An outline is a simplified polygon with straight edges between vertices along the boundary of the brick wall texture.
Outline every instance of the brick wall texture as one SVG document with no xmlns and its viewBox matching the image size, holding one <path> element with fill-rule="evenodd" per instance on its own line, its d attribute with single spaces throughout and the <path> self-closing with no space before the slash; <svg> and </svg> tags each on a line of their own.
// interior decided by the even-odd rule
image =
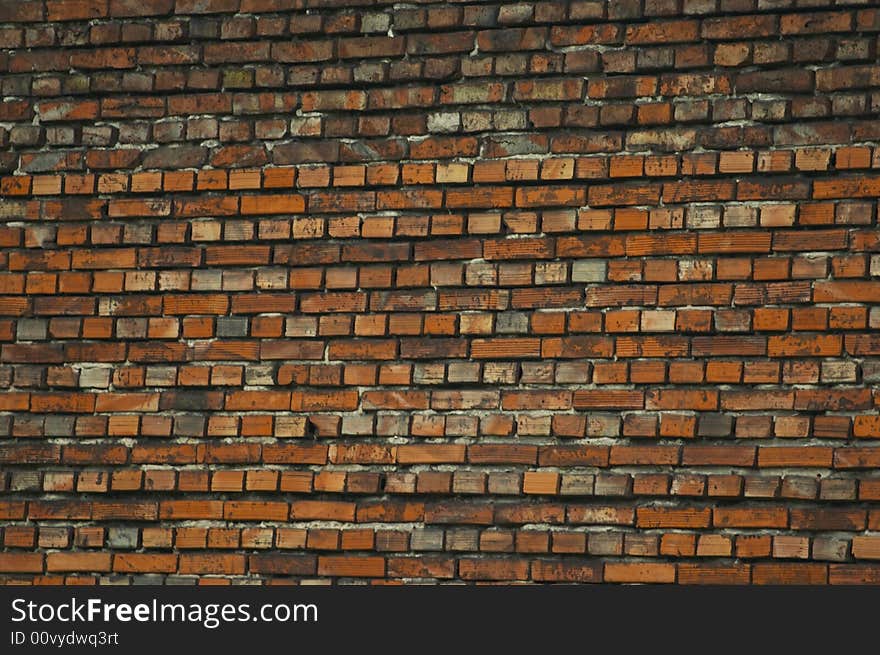
<svg viewBox="0 0 880 655">
<path fill-rule="evenodd" d="M 0 3 L 0 491 L 0 583 L 472 582 L 880 583 L 880 229 L 878 4 L 869 0 L 657 0 L 395 3 L 385 0 L 13 0 Z"/>
</svg>

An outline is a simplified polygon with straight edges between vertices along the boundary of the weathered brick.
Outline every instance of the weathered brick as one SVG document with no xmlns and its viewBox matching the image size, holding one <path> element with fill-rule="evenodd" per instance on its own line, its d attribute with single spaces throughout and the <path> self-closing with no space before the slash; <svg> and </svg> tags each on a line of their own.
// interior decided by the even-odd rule
<svg viewBox="0 0 880 655">
<path fill-rule="evenodd" d="M 733 584 L 877 583 L 878 450 L 878 253 L 875 99 L 880 70 L 870 59 L 880 20 L 874 8 L 820 7 L 821 3 L 666 2 L 662 0 L 368 8 L 344 2 L 306 12 L 288 0 L 26 0 L 0 4 L 0 63 L 9 72 L 0 109 L 0 263 L 0 411 L 2 582 L 124 582 L 421 581 Z"/>
</svg>

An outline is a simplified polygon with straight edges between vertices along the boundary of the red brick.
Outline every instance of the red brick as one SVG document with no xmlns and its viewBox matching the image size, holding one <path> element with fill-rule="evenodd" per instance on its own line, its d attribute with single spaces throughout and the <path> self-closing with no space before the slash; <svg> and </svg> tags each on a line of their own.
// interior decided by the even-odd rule
<svg viewBox="0 0 880 655">
<path fill-rule="evenodd" d="M 607 562 L 604 569 L 604 580 L 608 582 L 629 583 L 674 583 L 676 578 L 676 570 L 675 565 L 667 563 L 642 562 Z"/>
</svg>

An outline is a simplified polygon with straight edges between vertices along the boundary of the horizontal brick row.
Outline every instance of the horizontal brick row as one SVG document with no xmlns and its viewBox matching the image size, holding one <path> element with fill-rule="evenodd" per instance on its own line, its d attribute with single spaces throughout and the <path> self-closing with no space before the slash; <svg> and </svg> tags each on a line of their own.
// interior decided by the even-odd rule
<svg viewBox="0 0 880 655">
<path fill-rule="evenodd" d="M 588 437 L 614 437 L 680 439 L 734 437 L 744 439 L 768 439 L 775 437 L 787 439 L 862 440 L 877 438 L 875 416 L 855 416 L 850 431 L 850 416 L 818 416 L 812 424 L 803 416 L 781 416 L 776 421 L 769 415 L 708 412 L 701 414 L 671 412 L 645 416 L 641 412 L 624 411 L 622 418 L 594 413 L 588 423 L 578 416 L 557 414 L 554 418 L 534 413 L 492 414 L 484 412 L 478 417 L 462 417 L 458 415 L 413 415 L 411 422 L 406 416 L 391 414 L 353 418 L 331 413 L 288 418 L 268 414 L 220 415 L 207 419 L 197 414 L 181 413 L 141 418 L 135 414 L 55 417 L 16 415 L 0 422 L 3 434 L 16 438 L 72 438 L 85 439 L 105 437 L 228 437 L 240 434 L 244 437 L 323 437 L 408 436 L 424 438 L 451 437 L 552 437 L 570 440 Z M 101 457 L 109 457 L 116 463 L 128 461 L 129 446 L 105 447 L 93 444 L 39 446 L 24 443 L 4 445 L 0 453 L 5 463 L 15 463 L 15 458 L 25 455 L 42 463 L 62 461 L 73 464 L 101 464 Z M 840 468 L 857 468 L 877 460 L 870 448 L 863 449 L 851 446 L 835 460 Z M 181 452 L 162 444 L 151 444 L 135 449 L 140 458 L 151 456 L 163 462 L 181 457 Z M 226 449 L 241 461 L 253 461 L 260 444 L 250 447 Z M 186 443 L 187 460 L 202 461 L 206 452 Z M 354 448 L 353 444 L 338 448 Z"/>
<path fill-rule="evenodd" d="M 272 468 L 232 469 L 225 468 L 176 470 L 169 468 L 152 468 L 145 471 L 135 468 L 52 470 L 39 473 L 14 469 L 5 477 L 5 489 L 14 492 L 79 493 L 94 494 L 151 492 L 168 495 L 176 491 L 185 494 L 216 492 L 233 493 L 337 494 L 374 495 L 380 492 L 396 495 L 422 494 L 468 496 L 490 493 L 502 496 L 562 496 L 631 498 L 636 497 L 729 498 L 837 501 L 874 501 L 880 499 L 880 485 L 870 477 L 828 476 L 820 479 L 789 473 L 784 474 L 700 473 L 700 468 L 748 469 L 747 463 L 754 460 L 754 448 L 723 446 L 686 447 L 682 461 L 697 468 L 685 473 L 567 472 L 567 469 L 591 470 L 607 468 L 609 459 L 601 447 L 586 448 L 558 447 L 555 451 L 542 453 L 537 457 L 546 468 L 523 471 L 498 470 L 498 463 L 527 470 L 535 461 L 525 446 L 513 451 L 506 462 L 503 449 L 497 446 L 474 460 L 479 466 L 461 472 L 424 467 L 390 472 L 337 469 L 321 471 L 304 470 L 288 471 Z M 12 502 L 9 514 L 22 518 L 23 504 Z M 616 454 L 615 464 L 626 463 L 626 451 Z M 669 458 L 657 457 L 657 466 L 670 467 Z M 650 452 L 646 447 L 629 447 L 631 452 Z M 350 460 L 334 460 L 339 464 L 358 463 Z M 718 458 L 714 462 L 706 456 L 714 452 Z M 380 463 L 390 464 L 390 457 Z"/>
<path fill-rule="evenodd" d="M 830 564 L 815 562 L 765 562 L 728 564 L 622 561 L 597 562 L 593 559 L 537 559 L 496 556 L 459 558 L 448 556 L 375 556 L 315 555 L 279 553 L 275 555 L 214 553 L 177 555 L 126 553 L 56 553 L 34 554 L 0 556 L 14 572 L 33 575 L 36 582 L 44 584 L 90 584 L 123 580 L 130 574 L 144 582 L 156 582 L 166 578 L 176 584 L 230 584 L 230 579 L 200 578 L 204 574 L 229 576 L 233 579 L 247 575 L 299 578 L 336 579 L 440 580 L 449 579 L 484 582 L 640 583 L 800 585 L 877 583 L 879 568 L 871 564 Z M 92 577 L 85 575 L 64 575 L 77 572 L 92 573 Z"/>
<path fill-rule="evenodd" d="M 875 560 L 880 558 L 880 536 L 841 536 L 813 538 L 795 534 L 735 533 L 711 534 L 682 530 L 671 532 L 626 532 L 618 530 L 559 530 L 455 527 L 447 529 L 436 527 L 408 531 L 399 529 L 260 527 L 249 528 L 217 527 L 116 528 L 88 527 L 73 528 L 10 526 L 4 530 L 3 544 L 11 549 L 6 572 L 11 572 L 20 549 L 34 548 L 35 544 L 50 549 L 112 548 L 123 551 L 134 551 L 142 547 L 146 552 L 130 552 L 132 559 L 175 561 L 170 555 L 151 551 L 173 550 L 188 551 L 206 549 L 228 550 L 329 551 L 533 553 L 580 554 L 609 557 L 736 558 L 744 560 L 766 558 L 796 560 L 816 559 L 828 561 Z M 133 568 L 126 572 L 148 572 Z M 96 554 L 85 550 L 81 555 Z M 163 572 L 174 573 L 173 567 Z"/>
<path fill-rule="evenodd" d="M 322 464 L 329 463 L 362 464 L 465 464 L 533 464 L 537 461 L 553 466 L 674 466 L 680 463 L 695 467 L 728 466 L 771 468 L 827 468 L 848 469 L 873 468 L 880 457 L 880 451 L 872 445 L 835 447 L 831 446 L 780 445 L 776 446 L 656 445 L 586 446 L 558 446 L 540 447 L 516 444 L 411 443 L 395 446 L 360 444 L 347 446 L 307 445 L 295 443 L 269 444 L 251 443 L 235 444 L 147 443 L 134 446 L 83 443 L 74 445 L 14 444 L 1 447 L 0 460 L 5 464 L 25 463 L 89 465 L 100 464 L 184 464 L 209 463 Z M 726 422 L 725 417 L 706 414 L 708 427 L 713 427 L 709 421 Z M 556 473 L 547 473 L 555 481 L 554 490 L 558 484 Z M 689 417 L 685 417 L 678 422 L 687 422 Z"/>
<path fill-rule="evenodd" d="M 513 141 L 496 142 L 470 137 L 458 138 L 438 136 L 412 144 L 407 157 L 407 141 L 395 142 L 393 151 L 366 163 L 351 147 L 315 160 L 305 145 L 298 152 L 277 144 L 271 152 L 275 165 L 268 165 L 266 150 L 245 151 L 241 145 L 210 150 L 193 146 L 169 146 L 143 152 L 135 147 L 81 151 L 75 150 L 21 155 L 21 174 L 0 177 L 0 188 L 9 197 L 84 196 L 97 193 L 108 195 L 263 189 L 269 190 L 334 188 L 342 190 L 403 185 L 516 183 L 529 186 L 516 192 L 518 206 L 540 206 L 531 183 L 561 183 L 576 179 L 592 184 L 604 180 L 623 182 L 635 178 L 667 179 L 687 175 L 685 180 L 639 186 L 639 201 L 623 204 L 648 204 L 652 198 L 666 202 L 705 201 L 704 195 L 712 192 L 717 200 L 732 199 L 747 200 L 766 199 L 774 187 L 760 184 L 758 180 L 799 173 L 870 171 L 878 168 L 877 150 L 868 146 L 761 149 L 765 143 L 744 143 L 752 149 L 688 154 L 637 154 L 641 150 L 674 150 L 665 143 L 682 137 L 671 131 L 656 130 L 633 134 L 626 148 L 635 152 L 623 155 L 600 154 L 623 149 L 619 138 L 604 145 L 563 132 L 552 140 L 527 134 L 529 148 L 524 150 Z M 869 175 L 863 182 L 853 178 L 817 180 L 812 188 L 814 199 L 870 197 L 877 187 L 877 177 Z M 411 202 L 414 192 L 427 207 L 436 206 L 441 190 L 412 189 L 408 195 L 387 191 L 375 197 L 377 209 L 417 208 L 423 205 Z M 612 189 L 597 184 L 589 193 L 569 191 L 570 204 L 612 205 Z M 110 203 L 111 215 L 124 216 L 138 206 L 153 215 L 167 214 L 169 203 L 140 204 L 118 200 Z M 775 185 L 775 193 L 786 192 L 780 199 L 808 198 L 809 179 L 792 183 Z M 749 174 L 762 176 L 742 185 L 735 197 L 732 183 L 691 182 L 696 179 Z M 456 194 L 447 194 L 449 207 L 472 207 L 474 200 L 457 187 Z M 495 206 L 513 206 L 513 188 L 494 189 Z M 284 205 L 280 196 L 267 213 L 298 213 L 297 204 Z M 179 160 L 194 169 L 208 164 L 222 167 L 203 170 L 166 170 Z M 351 204 L 369 202 L 372 194 L 348 192 Z M 817 133 L 812 142 L 821 145 L 835 140 Z M 790 146 L 782 134 L 775 134 L 775 146 Z M 255 206 L 244 202 L 243 214 L 258 213 Z M 852 135 L 857 140 L 876 138 L 866 131 Z M 471 161 L 480 153 L 494 155 L 496 159 Z M 323 196 L 313 191 L 316 212 Z M 812 125 L 802 124 L 798 133 L 815 130 Z M 716 148 L 725 146 L 706 142 L 699 145 Z M 688 138 L 695 142 L 696 131 L 691 129 Z M 737 146 L 743 135 L 733 134 Z M 126 172 L 143 167 L 144 172 Z"/>
<path fill-rule="evenodd" d="M 16 568 L 33 559 L 14 549 L 33 548 L 35 544 L 51 549 L 69 549 L 75 540 L 77 548 L 116 548 L 120 566 L 113 571 L 128 573 L 177 573 L 176 564 L 197 559 L 197 555 L 187 551 L 209 549 L 221 551 L 243 548 L 248 550 L 398 553 L 402 552 L 515 553 L 581 555 L 609 557 L 627 557 L 703 558 L 749 560 L 768 558 L 779 560 L 869 561 L 880 559 L 880 536 L 871 536 L 811 538 L 797 535 L 737 534 L 714 535 L 683 531 L 659 533 L 651 532 L 590 531 L 586 532 L 463 528 L 448 529 L 430 528 L 411 533 L 397 530 L 310 528 L 185 528 L 143 529 L 141 536 L 135 528 L 111 529 L 106 535 L 101 528 L 78 528 L 74 530 L 42 528 L 38 536 L 33 528 L 10 527 L 5 530 L 4 543 L 13 550 L 0 558 L 0 573 L 23 572 Z M 101 560 L 100 553 L 86 550 L 68 551 L 60 550 L 47 554 L 47 571 L 103 571 L 94 563 Z M 79 567 L 61 568 L 60 562 L 74 563 L 79 558 Z M 137 548 L 140 537 L 146 552 L 124 551 Z M 154 551 L 172 549 L 183 551 L 180 555 Z M 269 555 L 251 555 L 252 560 L 265 561 Z M 164 561 L 161 569 L 148 568 Z"/>
<path fill-rule="evenodd" d="M 737 390 L 671 389 L 650 391 L 615 389 L 494 391 L 400 390 L 372 390 L 359 393 L 355 390 L 260 391 L 204 392 L 195 399 L 187 393 L 169 392 L 56 392 L 38 393 L 16 392 L 5 395 L 3 409 L 55 414 L 61 413 L 88 414 L 96 412 L 147 412 L 194 409 L 237 411 L 282 411 L 429 410 L 565 410 L 626 409 L 715 411 L 790 410 L 816 410 L 847 411 L 869 410 L 878 405 L 878 394 L 868 389 Z M 878 417 L 865 415 L 854 417 L 854 435 L 859 436 L 877 436 Z M 576 437 L 582 431 L 586 420 L 571 416 L 572 428 Z M 641 414 L 644 424 L 656 423 L 658 416 Z M 293 422 L 304 434 L 307 422 L 300 418 Z"/>
<path fill-rule="evenodd" d="M 617 5 L 607 5 L 600 1 L 575 3 L 570 6 L 546 1 L 510 8 L 493 6 L 473 7 L 387 8 L 394 3 L 384 1 L 373 3 L 380 9 L 367 12 L 355 6 L 349 7 L 327 0 L 316 0 L 312 6 L 317 9 L 338 11 L 347 20 L 337 19 L 325 24 L 319 15 L 306 22 L 294 21 L 300 32 L 321 31 L 330 33 L 352 31 L 384 31 L 385 27 L 373 27 L 383 14 L 393 10 L 399 31 L 421 27 L 442 28 L 453 24 L 480 25 L 479 18 L 487 13 L 503 24 L 518 24 L 532 22 L 560 22 L 567 18 L 573 20 L 634 20 L 644 17 L 723 15 L 728 17 L 713 20 L 715 24 L 738 30 L 746 23 L 739 14 L 754 12 L 754 4 L 723 0 L 719 6 L 686 5 L 682 7 L 669 2 L 653 2 L 646 6 L 628 2 Z M 298 10 L 289 0 L 145 0 L 139 3 L 128 0 L 102 0 L 91 3 L 66 0 L 27 0 L 20 6 L 0 14 L 6 21 L 17 23 L 37 23 L 44 20 L 71 21 L 114 17 L 131 18 L 168 15 L 260 14 Z M 825 0 L 810 2 L 811 8 L 828 10 L 849 4 Z M 817 26 L 807 22 L 803 26 L 804 31 L 823 32 L 829 28 L 824 22 Z M 842 9 L 837 12 L 827 11 L 826 18 L 845 13 Z M 872 15 L 871 11 L 863 11 L 859 14 Z"/>
<path fill-rule="evenodd" d="M 760 173 L 763 177 L 804 172 L 848 171 L 874 169 L 880 166 L 877 149 L 870 146 L 841 146 L 765 150 L 756 149 L 688 154 L 593 154 L 577 157 L 559 157 L 547 152 L 540 159 L 511 156 L 518 153 L 499 152 L 494 160 L 439 162 L 379 163 L 330 165 L 326 164 L 224 168 L 201 170 L 156 170 L 132 173 L 120 172 L 25 174 L 0 177 L 0 188 L 8 197 L 100 194 L 105 195 L 154 193 L 161 191 L 172 193 L 197 191 L 307 189 L 326 187 L 394 187 L 399 184 L 411 185 L 526 182 L 644 178 L 703 177 Z M 826 181 L 815 186 L 821 197 L 847 197 L 832 195 L 845 187 L 845 181 Z M 150 216 L 171 205 L 155 200 Z M 76 168 L 77 159 L 66 158 L 65 169 Z M 119 212 L 128 205 L 118 201 L 112 206 Z M 167 152 L 172 159 L 184 151 L 172 149 Z M 151 205 L 127 203 L 149 211 Z M 147 168 L 158 168 L 143 160 L 141 165 Z M 133 168 L 137 162 L 133 161 L 126 168 Z M 669 190 L 682 188 L 673 184 Z M 148 151 L 154 155 L 161 151 Z"/>
<path fill-rule="evenodd" d="M 359 501 L 306 499 L 292 501 L 237 500 L 231 501 L 186 499 L 157 501 L 75 500 L 5 501 L 0 506 L 6 519 L 105 521 L 116 519 L 134 521 L 173 520 L 213 520 L 286 522 L 331 521 L 369 523 L 408 523 L 476 525 L 529 524 L 615 525 L 645 528 L 764 528 L 802 530 L 819 529 L 849 531 L 877 530 L 880 525 L 880 512 L 864 509 L 799 507 L 780 504 L 748 506 L 664 506 L 653 504 L 640 506 L 564 503 L 556 501 L 538 503 L 509 501 L 490 503 L 478 500 L 363 500 Z M 526 491 L 541 492 L 548 474 L 526 474 Z M 794 478 L 792 487 L 800 481 Z"/>
</svg>

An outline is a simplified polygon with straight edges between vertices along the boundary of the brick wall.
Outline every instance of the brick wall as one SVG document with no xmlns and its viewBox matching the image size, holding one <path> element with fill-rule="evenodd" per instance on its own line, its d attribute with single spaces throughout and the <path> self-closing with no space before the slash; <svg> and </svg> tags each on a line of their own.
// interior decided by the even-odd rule
<svg viewBox="0 0 880 655">
<path fill-rule="evenodd" d="M 880 582 L 880 417 L 880 233 L 877 228 L 880 9 L 865 0 L 642 0 L 411 4 L 325 0 L 18 0 L 0 3 L 0 247 L 0 489 L 0 581 L 40 583 L 414 580 L 623 582 L 846 583 Z"/>
</svg>

